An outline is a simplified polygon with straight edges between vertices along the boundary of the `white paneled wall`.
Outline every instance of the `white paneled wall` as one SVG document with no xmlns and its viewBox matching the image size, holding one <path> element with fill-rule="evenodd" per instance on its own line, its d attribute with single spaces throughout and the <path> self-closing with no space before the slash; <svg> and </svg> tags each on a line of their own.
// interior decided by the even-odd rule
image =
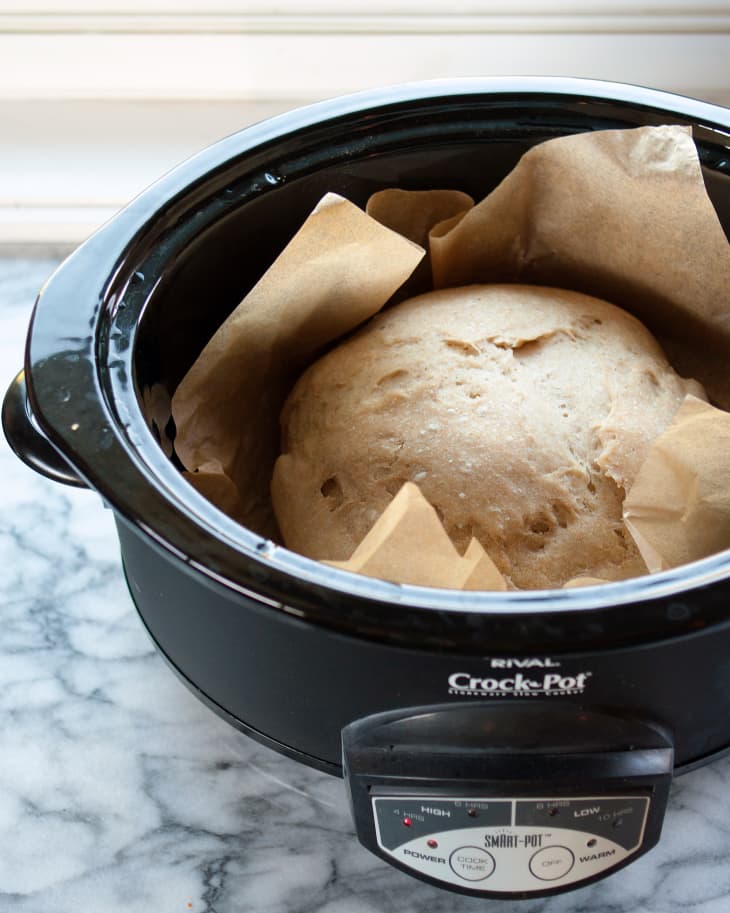
<svg viewBox="0 0 730 913">
<path fill-rule="evenodd" d="M 582 76 L 643 84 L 730 105 L 730 4 L 725 0 L 666 2 L 659 0 L 514 0 L 510 3 L 420 0 L 381 0 L 328 2 L 229 0 L 0 0 L 0 240 L 78 240 L 161 172 L 211 141 L 263 116 L 309 101 L 376 85 L 447 76 L 534 74 Z"/>
</svg>

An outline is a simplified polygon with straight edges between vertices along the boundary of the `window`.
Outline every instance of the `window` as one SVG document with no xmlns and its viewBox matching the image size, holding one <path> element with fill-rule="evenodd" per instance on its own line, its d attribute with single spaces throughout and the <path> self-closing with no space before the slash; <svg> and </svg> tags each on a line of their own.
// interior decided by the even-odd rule
<svg viewBox="0 0 730 913">
<path fill-rule="evenodd" d="M 725 0 L 672 2 L 621 0 L 517 0 L 497 2 L 455 0 L 447 6 L 435 0 L 317 0 L 122 0 L 4 0 L 0 11 L 0 240 L 45 238 L 77 240 L 159 174 L 207 143 L 265 116 L 302 103 L 371 86 L 438 77 L 511 74 L 555 74 L 610 79 L 656 87 L 730 104 L 730 11 Z"/>
</svg>

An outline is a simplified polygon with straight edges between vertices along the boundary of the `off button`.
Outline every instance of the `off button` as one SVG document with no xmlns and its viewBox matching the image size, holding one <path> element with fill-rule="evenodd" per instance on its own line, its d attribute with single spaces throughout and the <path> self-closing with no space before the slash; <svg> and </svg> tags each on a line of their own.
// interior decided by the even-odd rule
<svg viewBox="0 0 730 913">
<path fill-rule="evenodd" d="M 482 848 L 474 846 L 463 846 L 453 851 L 449 858 L 449 863 L 453 872 L 462 879 L 469 881 L 479 881 L 488 878 L 494 871 L 496 863 L 493 856 Z"/>
<path fill-rule="evenodd" d="M 535 853 L 530 859 L 529 866 L 531 873 L 540 880 L 549 881 L 557 880 L 569 873 L 574 864 L 575 858 L 571 850 L 566 847 L 556 845 L 543 848 Z"/>
</svg>

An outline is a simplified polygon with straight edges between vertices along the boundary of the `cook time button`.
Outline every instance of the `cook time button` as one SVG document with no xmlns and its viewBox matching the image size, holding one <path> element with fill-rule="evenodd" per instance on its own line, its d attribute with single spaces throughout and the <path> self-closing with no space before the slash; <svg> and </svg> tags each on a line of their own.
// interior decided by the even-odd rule
<svg viewBox="0 0 730 913">
<path fill-rule="evenodd" d="M 481 881 L 491 876 L 495 868 L 495 861 L 493 856 L 485 850 L 476 846 L 463 846 L 453 851 L 449 858 L 449 863 L 453 872 L 462 879 L 469 881 Z"/>
<path fill-rule="evenodd" d="M 537 851 L 530 859 L 529 866 L 531 873 L 540 880 L 549 881 L 557 880 L 568 874 L 573 867 L 575 860 L 574 854 L 567 847 L 555 845 L 543 848 Z"/>
</svg>

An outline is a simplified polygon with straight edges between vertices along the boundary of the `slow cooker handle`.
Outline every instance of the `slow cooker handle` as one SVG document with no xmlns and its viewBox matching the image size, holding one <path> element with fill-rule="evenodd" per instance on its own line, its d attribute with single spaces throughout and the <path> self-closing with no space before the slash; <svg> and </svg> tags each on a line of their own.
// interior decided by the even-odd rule
<svg viewBox="0 0 730 913">
<path fill-rule="evenodd" d="M 23 462 L 40 474 L 57 482 L 76 487 L 87 487 L 40 429 L 34 417 L 28 397 L 24 371 L 20 371 L 11 383 L 4 397 L 2 408 L 2 427 L 10 447 Z"/>
<path fill-rule="evenodd" d="M 352 723 L 343 730 L 343 766 L 358 837 L 366 847 L 399 869 L 442 888 L 486 898 L 529 898 L 572 890 L 604 877 L 635 860 L 658 842 L 673 770 L 672 737 L 659 725 L 613 713 L 554 701 L 547 702 L 528 700 L 431 705 L 376 714 Z"/>
</svg>

